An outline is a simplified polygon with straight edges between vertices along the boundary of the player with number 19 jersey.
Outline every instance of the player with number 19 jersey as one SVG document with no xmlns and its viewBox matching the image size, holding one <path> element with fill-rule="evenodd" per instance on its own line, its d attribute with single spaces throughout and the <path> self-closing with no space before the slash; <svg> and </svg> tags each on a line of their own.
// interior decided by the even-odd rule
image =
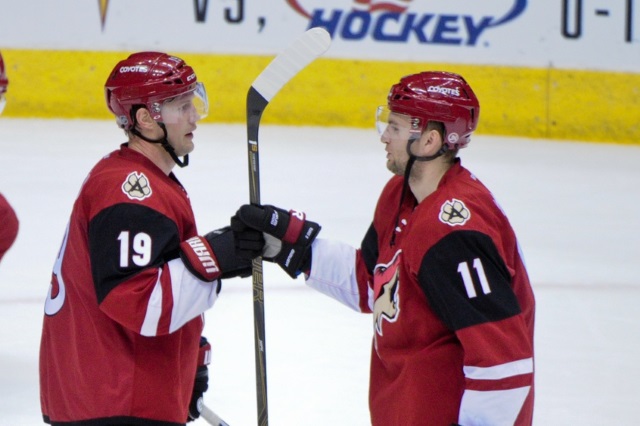
<svg viewBox="0 0 640 426">
<path fill-rule="evenodd" d="M 307 284 L 337 299 L 356 310 L 373 313 L 374 329 L 370 378 L 370 411 L 373 425 L 461 425 L 491 424 L 530 425 L 532 421 L 534 393 L 533 339 L 534 299 L 527 274 L 512 227 L 486 187 L 457 161 L 440 180 L 436 190 L 419 204 L 409 190 L 401 204 L 403 176 L 395 176 L 388 182 L 379 199 L 373 222 L 359 250 L 351 255 L 345 246 L 341 256 L 336 256 L 335 243 L 320 239 L 314 241 L 312 265 Z M 344 276 L 353 277 L 345 284 Z"/>
<path fill-rule="evenodd" d="M 203 327 L 202 313 L 213 305 L 217 297 L 216 285 L 205 285 L 186 270 L 178 254 L 179 243 L 198 234 L 188 195 L 173 173 L 166 175 L 148 159 L 125 145 L 101 160 L 92 170 L 83 185 L 74 206 L 53 271 L 51 285 L 46 302 L 40 355 L 41 401 L 45 422 L 60 426 L 72 420 L 86 419 L 89 424 L 104 424 L 117 420 L 118 424 L 155 424 L 152 419 L 159 419 L 157 425 L 184 424 L 193 386 L 197 362 L 198 344 Z M 96 392 L 97 383 L 111 392 Z"/>
</svg>

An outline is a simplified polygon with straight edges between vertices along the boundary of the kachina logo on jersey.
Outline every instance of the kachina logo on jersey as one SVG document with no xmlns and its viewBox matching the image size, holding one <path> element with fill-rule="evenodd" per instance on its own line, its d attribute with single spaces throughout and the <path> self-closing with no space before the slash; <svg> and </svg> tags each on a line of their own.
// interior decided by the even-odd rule
<svg viewBox="0 0 640 426">
<path fill-rule="evenodd" d="M 422 44 L 461 45 L 474 46 L 481 40 L 482 35 L 490 29 L 498 27 L 516 19 L 524 12 L 527 6 L 527 0 L 511 0 L 512 4 L 510 8 L 505 8 L 504 13 L 470 13 L 459 7 L 445 13 L 435 13 L 425 9 L 419 10 L 412 4 L 414 0 L 344 0 L 345 5 L 351 1 L 351 9 L 325 9 L 323 0 L 286 0 L 287 4 L 299 14 L 309 20 L 308 28 L 320 26 L 326 28 L 333 38 L 354 41 L 370 38 L 378 42 L 404 42 L 415 40 Z M 477 9 L 485 6 L 474 6 Z M 308 6 L 309 2 L 316 5 Z"/>
</svg>

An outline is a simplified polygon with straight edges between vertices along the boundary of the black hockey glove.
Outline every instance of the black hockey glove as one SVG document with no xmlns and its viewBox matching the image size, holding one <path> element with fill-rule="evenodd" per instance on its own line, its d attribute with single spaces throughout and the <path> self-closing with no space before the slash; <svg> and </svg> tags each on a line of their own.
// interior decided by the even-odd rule
<svg viewBox="0 0 640 426">
<path fill-rule="evenodd" d="M 242 205 L 232 220 L 232 228 L 236 233 L 243 230 L 239 223 L 264 233 L 265 242 L 262 251 L 263 259 L 276 263 L 294 279 L 302 272 L 309 272 L 311 265 L 311 245 L 317 236 L 321 228 L 319 224 L 305 220 L 305 213 L 292 210 L 288 212 L 282 209 L 269 205 Z M 237 253 L 251 251 L 237 245 Z"/>
<path fill-rule="evenodd" d="M 250 227 L 240 220 L 237 214 L 231 218 L 231 226 L 234 236 L 235 249 L 236 255 L 244 259 L 251 260 L 262 255 L 265 244 L 265 240 L 262 232 Z"/>
<path fill-rule="evenodd" d="M 195 236 L 180 244 L 180 256 L 188 270 L 198 278 L 204 281 L 212 282 L 220 278 L 247 277 L 252 274 L 251 261 L 236 255 L 235 251 L 234 234 L 229 226 L 208 233 L 204 236 Z M 253 231 L 254 238 L 261 238 L 258 231 Z"/>
<path fill-rule="evenodd" d="M 207 340 L 204 336 L 201 335 L 198 362 L 192 395 L 189 407 L 187 422 L 190 422 L 200 417 L 203 406 L 203 394 L 208 390 L 208 364 L 210 363 L 211 353 L 211 347 Z"/>
</svg>

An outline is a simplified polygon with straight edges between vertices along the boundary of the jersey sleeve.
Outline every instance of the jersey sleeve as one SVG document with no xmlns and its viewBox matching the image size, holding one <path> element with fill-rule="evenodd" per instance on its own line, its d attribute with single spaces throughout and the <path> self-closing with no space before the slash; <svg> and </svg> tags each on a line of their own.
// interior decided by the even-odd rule
<svg viewBox="0 0 640 426">
<path fill-rule="evenodd" d="M 459 424 L 514 424 L 532 388 L 533 382 L 533 350 L 520 306 L 512 288 L 510 272 L 491 238 L 482 232 L 465 230 L 449 233 L 429 249 L 422 259 L 418 275 L 419 282 L 432 309 L 447 327 L 455 333 L 461 344 L 464 356 L 465 389 L 460 409 Z"/>
<path fill-rule="evenodd" d="M 306 280 L 307 285 L 336 300 L 356 311 L 364 313 L 371 313 L 373 308 L 373 293 L 371 289 L 372 273 L 377 256 L 377 239 L 373 224 L 366 234 L 360 249 L 356 249 L 348 244 L 330 240 L 316 239 L 312 246 L 312 267 L 309 275 Z"/>
<path fill-rule="evenodd" d="M 195 278 L 185 267 L 178 255 L 180 239 L 176 223 L 161 213 L 147 206 L 128 203 L 119 203 L 106 208 L 90 220 L 88 231 L 89 249 L 91 260 L 91 269 L 96 296 L 101 309 L 110 317 L 124 326 L 143 335 L 152 336 L 171 333 L 212 306 L 217 297 L 217 283 L 206 283 Z"/>
</svg>

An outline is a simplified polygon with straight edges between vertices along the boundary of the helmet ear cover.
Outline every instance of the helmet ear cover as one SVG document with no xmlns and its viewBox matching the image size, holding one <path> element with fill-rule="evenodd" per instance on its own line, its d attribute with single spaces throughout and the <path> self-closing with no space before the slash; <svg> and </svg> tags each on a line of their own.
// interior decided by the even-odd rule
<svg viewBox="0 0 640 426">
<path fill-rule="evenodd" d="M 467 82 L 459 74 L 437 71 L 429 71 L 403 77 L 400 82 L 391 87 L 387 100 L 389 109 L 393 112 L 407 115 L 419 120 L 421 132 L 425 130 L 429 121 L 443 122 L 445 133 L 445 143 L 449 149 L 466 147 L 470 141 L 470 136 L 477 127 L 479 115 L 479 102 L 475 94 Z"/>
</svg>

